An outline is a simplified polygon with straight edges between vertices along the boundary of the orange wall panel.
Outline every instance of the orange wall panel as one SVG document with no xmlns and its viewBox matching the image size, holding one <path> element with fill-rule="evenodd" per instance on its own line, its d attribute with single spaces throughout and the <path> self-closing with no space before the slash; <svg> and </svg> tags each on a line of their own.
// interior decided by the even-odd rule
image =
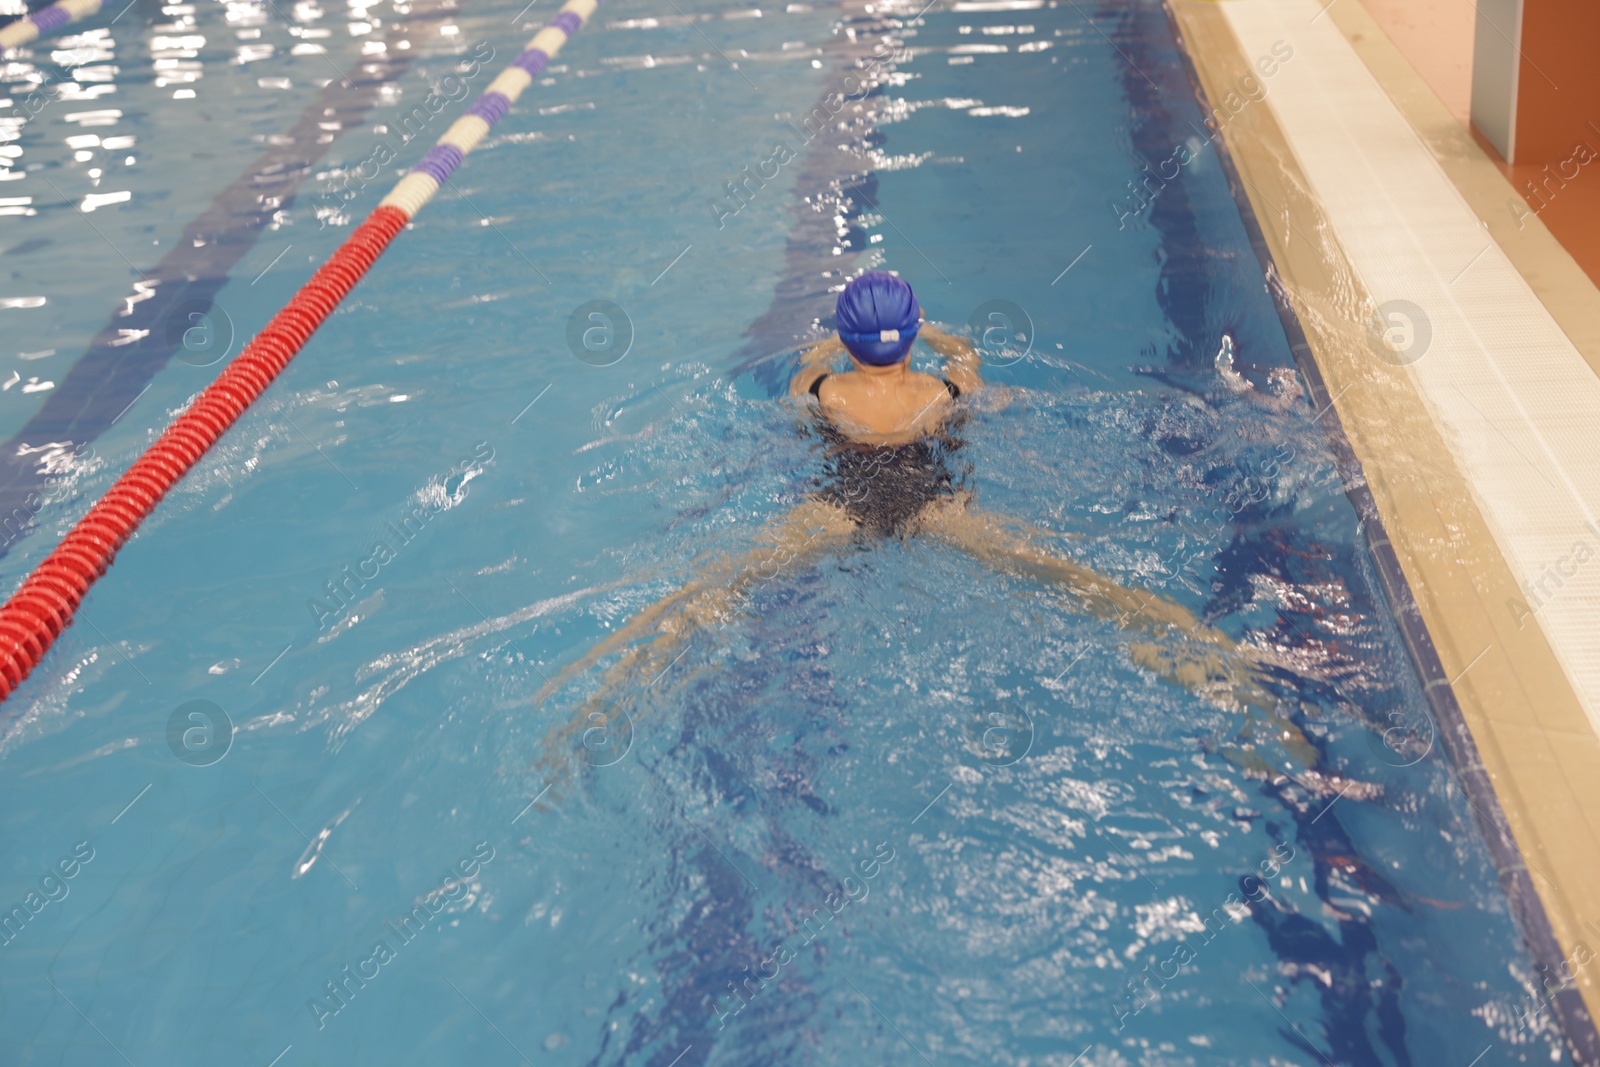
<svg viewBox="0 0 1600 1067">
<path fill-rule="evenodd" d="M 1592 152 L 1600 149 L 1600 60 L 1595 53 L 1600 46 L 1600 0 L 1524 0 L 1516 122 L 1516 164 L 1558 163 L 1571 157 L 1581 142 Z"/>
</svg>

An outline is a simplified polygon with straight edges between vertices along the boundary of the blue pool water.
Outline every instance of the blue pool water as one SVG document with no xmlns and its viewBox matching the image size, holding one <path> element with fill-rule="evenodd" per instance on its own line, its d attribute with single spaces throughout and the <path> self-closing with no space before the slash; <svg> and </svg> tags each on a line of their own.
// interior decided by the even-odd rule
<svg viewBox="0 0 1600 1067">
<path fill-rule="evenodd" d="M 17 907 L 0 945 L 0 1046 L 8 1063 L 175 1064 L 1409 1064 L 1563 1063 L 1566 1049 L 1365 555 L 1360 534 L 1160 6 L 1022 0 L 757 8 L 613 0 L 420 216 L 266 396 L 158 509 L 3 715 L 1 908 Z M 513 3 L 240 3 L 135 5 L 7 64 L 0 181 L 2 512 L 38 515 L 7 530 L 4 579 L 16 583 L 393 183 L 384 148 L 409 165 L 552 11 Z M 805 497 L 820 455 L 781 396 L 801 341 L 820 334 L 843 279 L 872 265 L 900 271 L 935 320 L 998 344 L 987 375 L 1013 392 L 976 403 L 962 435 L 977 506 L 1042 528 L 1041 542 L 1131 586 L 1161 591 L 1274 657 L 1278 720 L 1247 716 L 1140 669 L 1115 622 L 1077 613 L 1069 596 L 919 539 L 850 550 L 759 583 L 738 619 L 627 689 L 610 726 L 553 755 L 578 775 L 552 779 L 550 739 L 600 684 L 595 671 L 538 707 L 531 695 L 609 631 Z M 569 347 L 574 309 L 603 299 L 626 314 L 627 354 Z M 1153 198 L 1130 190 L 1181 145 L 1189 159 Z M 831 97 L 865 64 L 872 93 Z"/>
</svg>

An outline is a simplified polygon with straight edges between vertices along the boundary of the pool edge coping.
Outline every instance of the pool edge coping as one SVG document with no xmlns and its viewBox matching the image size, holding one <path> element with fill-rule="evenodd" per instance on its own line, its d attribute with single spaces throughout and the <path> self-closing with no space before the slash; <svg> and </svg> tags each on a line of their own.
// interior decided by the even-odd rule
<svg viewBox="0 0 1600 1067">
<path fill-rule="evenodd" d="M 1305 271 L 1303 260 L 1263 224 L 1264 207 L 1287 217 L 1289 228 L 1332 236 L 1333 272 L 1366 296 L 1365 285 L 1338 245 L 1336 235 L 1313 201 L 1287 197 L 1280 209 L 1241 173 L 1239 163 L 1279 169 L 1302 192 L 1311 188 L 1270 107 L 1254 107 L 1244 121 L 1227 121 L 1217 131 L 1218 156 L 1298 365 L 1317 411 L 1332 418 L 1325 428 L 1341 469 L 1346 493 L 1358 514 L 1369 554 L 1463 790 L 1475 812 L 1502 887 L 1535 963 L 1543 970 L 1565 968 L 1580 925 L 1570 879 L 1544 877 L 1553 892 L 1541 893 L 1530 872 L 1528 850 L 1545 859 L 1548 824 L 1561 818 L 1525 797 L 1525 792 L 1548 793 L 1551 781 L 1535 760 L 1514 758 L 1494 731 L 1490 695 L 1534 700 L 1526 678 L 1539 677 L 1546 696 L 1560 696 L 1569 718 L 1574 713 L 1593 739 L 1575 691 L 1537 625 L 1504 652 L 1516 665 L 1500 669 L 1501 692 L 1491 694 L 1488 686 L 1458 684 L 1477 658 L 1454 676 L 1446 670 L 1436 632 L 1460 661 L 1461 637 L 1488 624 L 1483 599 L 1426 578 L 1463 567 L 1465 560 L 1442 560 L 1423 550 L 1431 529 L 1447 518 L 1475 518 L 1470 536 L 1477 553 L 1470 584 L 1518 589 L 1510 569 L 1470 494 L 1448 485 L 1441 499 L 1418 499 L 1388 468 L 1395 465 L 1358 431 L 1352 439 L 1345 422 L 1364 398 L 1349 385 L 1332 394 L 1322 369 L 1325 362 L 1346 370 L 1353 364 L 1349 332 L 1305 330 L 1306 296 L 1324 282 L 1327 272 Z M 1241 44 L 1215 0 L 1162 0 L 1193 86 L 1209 118 L 1214 91 L 1237 85 L 1239 72 L 1254 73 Z M 1574 1062 L 1600 1064 L 1600 1036 L 1593 1021 L 1600 1015 L 1600 992 L 1591 981 L 1562 983 L 1549 993 Z M 1600 366 L 1600 332 L 1582 329 L 1600 300 L 1587 304 L 1566 275 L 1534 289 L 1592 367 Z M 1381 384 L 1392 392 L 1367 415 L 1385 418 L 1396 403 L 1425 418 L 1435 438 L 1438 431 L 1411 382 L 1394 373 Z M 1535 217 L 1535 231 L 1513 261 L 1526 278 L 1533 263 L 1548 267 L 1551 247 L 1578 269 Z M 1449 471 L 1461 487 L 1467 482 L 1440 438 L 1412 444 L 1430 453 L 1428 472 Z M 1377 83 L 1399 104 L 1392 68 Z M 1454 185 L 1473 160 L 1465 157 L 1446 171 Z M 1468 200 L 1477 210 L 1491 185 L 1480 181 Z M 1418 574 L 1428 594 L 1419 599 L 1407 572 Z M 1591 751 L 1587 761 L 1600 781 L 1600 752 Z M 1190 48 L 1191 35 L 1218 47 Z M 1553 291 L 1560 295 L 1560 313 L 1546 296 Z M 1439 149 L 1417 130 L 1436 159 Z M 1401 109 L 1416 130 L 1413 110 Z M 1415 107 L 1416 88 L 1404 86 Z M 1399 544 L 1388 534 L 1391 525 L 1399 532 Z M 1355 25 L 1364 11 L 1345 20 Z M 1345 22 L 1338 29 L 1349 44 Z M 1586 866 L 1600 873 L 1600 861 Z M 1452 546 L 1435 541 L 1440 552 Z"/>
</svg>

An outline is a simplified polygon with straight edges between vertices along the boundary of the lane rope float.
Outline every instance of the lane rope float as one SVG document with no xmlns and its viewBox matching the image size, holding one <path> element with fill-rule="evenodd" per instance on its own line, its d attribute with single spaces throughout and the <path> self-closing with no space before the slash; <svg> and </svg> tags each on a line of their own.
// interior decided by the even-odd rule
<svg viewBox="0 0 1600 1067">
<path fill-rule="evenodd" d="M 8 51 L 20 47 L 97 12 L 102 6 L 103 0 L 60 0 L 48 6 L 19 18 L 0 29 L 0 58 Z"/>
<path fill-rule="evenodd" d="M 465 114 L 458 118 L 325 263 L 181 416 L 145 451 L 34 570 L 0 610 L 0 702 L 7 698 L 38 664 L 70 622 L 90 587 L 104 574 L 123 545 L 162 498 L 220 438 L 277 377 L 410 220 L 434 195 L 458 166 L 599 6 L 599 0 L 567 0 L 557 15 L 535 35 L 508 68 L 501 72 Z"/>
</svg>

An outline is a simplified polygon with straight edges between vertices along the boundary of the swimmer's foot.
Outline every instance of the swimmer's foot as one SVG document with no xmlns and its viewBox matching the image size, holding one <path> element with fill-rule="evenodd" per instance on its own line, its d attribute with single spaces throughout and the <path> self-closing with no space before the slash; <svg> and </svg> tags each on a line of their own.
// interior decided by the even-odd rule
<svg viewBox="0 0 1600 1067">
<path fill-rule="evenodd" d="M 625 728 L 618 726 L 623 716 L 614 709 L 609 710 L 596 698 L 591 698 L 581 706 L 571 720 L 554 728 L 547 734 L 539 755 L 533 760 L 532 768 L 544 781 L 547 788 L 546 796 L 552 801 L 561 799 L 586 765 L 614 762 L 606 749 L 631 745 L 631 723 Z M 582 757 L 587 753 L 594 753 L 588 761 Z"/>
<path fill-rule="evenodd" d="M 598 689 L 579 706 L 570 720 L 551 728 L 533 765 L 549 781 L 563 788 L 589 767 L 608 766 L 623 759 L 631 747 L 637 716 L 627 710 L 644 692 L 655 686 L 692 647 L 733 617 L 737 599 L 725 588 L 713 588 L 662 620 L 655 637 L 647 643 L 628 649 L 604 676 Z"/>
<path fill-rule="evenodd" d="M 1365 802 L 1381 799 L 1385 792 L 1381 784 L 1368 782 L 1335 773 L 1326 774 L 1313 768 L 1307 768 L 1297 772 L 1286 771 L 1268 762 L 1257 750 L 1223 745 L 1216 751 L 1236 766 L 1246 777 L 1264 781 L 1277 788 L 1291 781 L 1308 795 L 1308 799 L 1320 803 L 1343 799 Z"/>
<path fill-rule="evenodd" d="M 1295 723 L 1281 710 L 1279 701 L 1265 686 L 1258 666 L 1249 655 L 1240 654 L 1249 646 L 1211 647 L 1203 643 L 1180 641 L 1163 643 L 1135 642 L 1129 645 L 1130 659 L 1169 683 L 1187 689 L 1219 707 L 1246 715 L 1239 740 L 1250 740 L 1257 736 L 1268 737 L 1306 768 L 1314 768 L 1321 755 Z"/>
</svg>

